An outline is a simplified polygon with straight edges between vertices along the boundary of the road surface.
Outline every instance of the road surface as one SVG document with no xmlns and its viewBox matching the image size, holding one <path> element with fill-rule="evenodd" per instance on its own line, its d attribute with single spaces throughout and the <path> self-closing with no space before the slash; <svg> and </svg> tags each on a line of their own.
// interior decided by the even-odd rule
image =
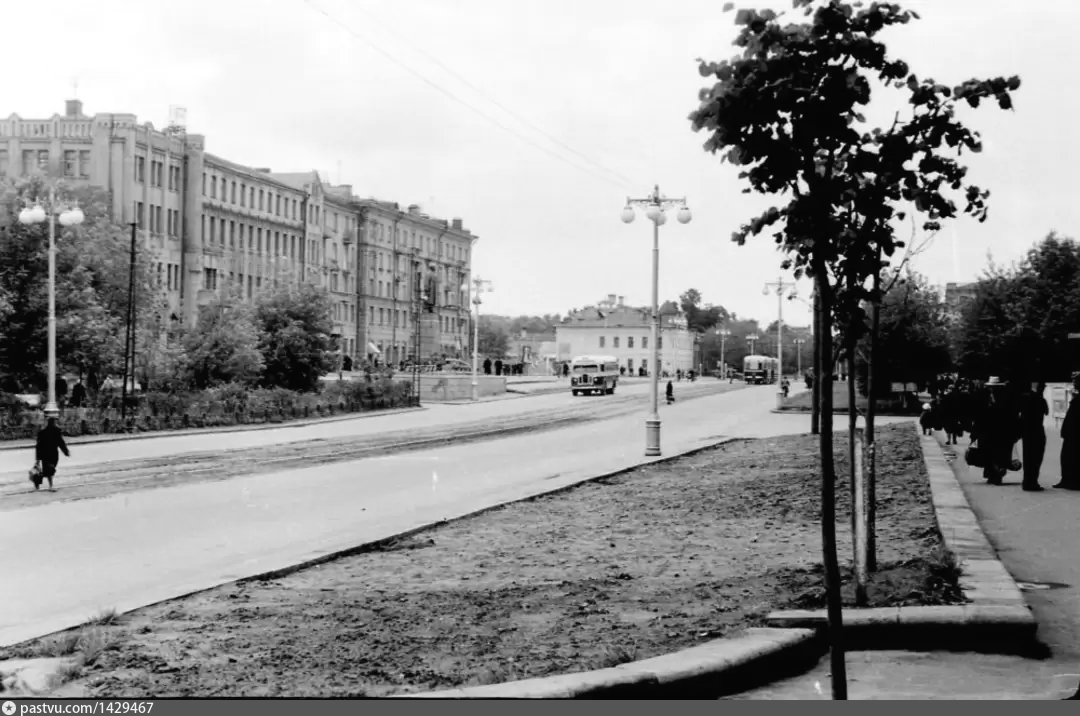
<svg viewBox="0 0 1080 716">
<path fill-rule="evenodd" d="M 501 439 L 238 477 L 226 480 L 133 491 L 97 499 L 63 502 L 5 512 L 0 520 L 0 540 L 8 546 L 0 592 L 0 645 L 8 645 L 80 624 L 103 609 L 128 610 L 300 562 L 394 534 L 643 463 L 644 414 L 637 413 Z M 762 386 L 662 406 L 663 449 L 669 455 L 713 443 L 725 437 L 759 437 L 807 432 L 809 415 L 771 415 L 775 389 Z M 556 396 L 548 396 L 454 409 L 488 415 L 507 403 L 541 403 Z M 145 446 L 113 443 L 139 453 Z M 336 422 L 321 427 L 331 433 L 342 429 Z M 258 440 L 261 436 L 244 433 L 244 440 Z"/>
</svg>

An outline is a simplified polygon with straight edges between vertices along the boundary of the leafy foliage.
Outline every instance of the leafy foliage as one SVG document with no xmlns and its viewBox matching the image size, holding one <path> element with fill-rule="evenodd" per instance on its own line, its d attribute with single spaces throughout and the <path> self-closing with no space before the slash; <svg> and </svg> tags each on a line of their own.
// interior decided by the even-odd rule
<svg viewBox="0 0 1080 716">
<path fill-rule="evenodd" d="M 710 304 L 702 305 L 702 297 L 698 290 L 691 288 L 679 296 L 679 304 L 687 320 L 690 330 L 703 333 L 726 321 L 729 317 L 727 310 L 720 306 L 714 306 Z"/>
<path fill-rule="evenodd" d="M 478 329 L 478 342 L 479 354 L 493 359 L 501 358 L 507 354 L 509 347 L 509 336 L 506 329 L 487 316 L 481 316 Z"/>
<path fill-rule="evenodd" d="M 267 386 L 276 386 L 296 391 L 310 391 L 316 389 L 320 377 L 335 368 L 337 360 L 332 339 L 331 303 L 327 290 L 306 283 L 298 285 L 286 281 L 260 297 L 255 312 L 256 325 L 260 336 L 258 344 L 264 363 L 262 383 Z"/>
<path fill-rule="evenodd" d="M 196 326 L 183 335 L 181 342 L 186 360 L 183 364 L 192 386 L 198 389 L 205 389 L 224 384 L 252 385 L 260 379 L 264 366 L 264 357 L 260 349 L 260 335 L 255 322 L 255 311 L 236 292 L 223 292 L 207 305 L 201 306 Z"/>
</svg>

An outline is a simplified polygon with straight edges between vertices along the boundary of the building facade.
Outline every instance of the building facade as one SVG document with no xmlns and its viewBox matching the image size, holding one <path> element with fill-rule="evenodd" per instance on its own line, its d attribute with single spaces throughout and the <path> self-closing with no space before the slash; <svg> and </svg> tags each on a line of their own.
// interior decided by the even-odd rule
<svg viewBox="0 0 1080 716">
<path fill-rule="evenodd" d="M 194 325 L 200 308 L 223 290 L 234 290 L 248 300 L 282 282 L 308 283 L 326 288 L 331 296 L 333 329 L 344 354 L 359 358 L 366 354 L 400 362 L 420 348 L 421 359 L 440 354 L 457 355 L 467 350 L 468 294 L 461 287 L 469 283 L 472 250 L 477 238 L 456 218 L 449 222 L 426 215 L 415 204 L 403 212 L 396 203 L 354 197 L 350 185 L 332 186 L 315 172 L 283 173 L 241 165 L 206 152 L 205 137 L 171 126 L 161 131 L 129 114 L 84 114 L 81 101 L 68 100 L 65 114 L 42 120 L 23 119 L 14 114 L 0 121 L 0 181 L 41 173 L 109 190 L 114 221 L 137 224 L 140 249 L 152 252 L 158 283 L 172 320 Z M 411 336 L 418 316 L 423 327 L 418 344 Z"/>
<path fill-rule="evenodd" d="M 611 296 L 594 306 L 571 312 L 556 328 L 556 341 L 559 361 L 566 361 L 578 355 L 600 354 L 614 356 L 627 371 L 636 374 L 642 366 L 651 374 L 654 369 L 651 341 L 651 309 L 626 306 L 623 297 Z M 688 371 L 695 369 L 695 337 L 677 304 L 668 301 L 660 307 L 660 370 L 672 374 L 678 370 Z"/>
</svg>

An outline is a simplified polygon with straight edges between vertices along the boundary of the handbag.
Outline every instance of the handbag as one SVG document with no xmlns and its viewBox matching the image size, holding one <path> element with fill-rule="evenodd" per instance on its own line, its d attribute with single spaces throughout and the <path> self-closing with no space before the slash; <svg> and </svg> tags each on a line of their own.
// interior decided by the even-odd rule
<svg viewBox="0 0 1080 716">
<path fill-rule="evenodd" d="M 36 488 L 41 485 L 43 478 L 43 470 L 40 461 L 37 461 L 29 472 L 29 479 Z"/>
<path fill-rule="evenodd" d="M 1009 471 L 1017 472 L 1023 470 L 1023 464 L 1017 455 L 1017 449 L 1014 443 L 1013 450 L 1013 455 L 1008 467 Z"/>
<path fill-rule="evenodd" d="M 981 449 L 978 445 L 977 440 L 973 440 L 969 446 L 965 451 L 964 457 L 967 464 L 972 467 L 981 468 L 985 467 L 985 463 Z"/>
</svg>

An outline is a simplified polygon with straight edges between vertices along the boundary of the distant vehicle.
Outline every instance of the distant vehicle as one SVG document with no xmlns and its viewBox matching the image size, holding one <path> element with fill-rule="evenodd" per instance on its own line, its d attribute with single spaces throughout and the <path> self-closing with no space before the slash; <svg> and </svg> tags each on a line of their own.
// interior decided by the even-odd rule
<svg viewBox="0 0 1080 716">
<path fill-rule="evenodd" d="M 576 396 L 585 393 L 614 394 L 619 376 L 619 366 L 617 358 L 613 356 L 594 355 L 590 356 L 579 356 L 572 359 L 570 365 L 572 395 Z"/>
<path fill-rule="evenodd" d="M 779 370 L 779 361 L 775 358 L 759 355 L 749 355 L 744 358 L 744 374 L 746 383 L 759 385 L 777 382 Z"/>
</svg>

